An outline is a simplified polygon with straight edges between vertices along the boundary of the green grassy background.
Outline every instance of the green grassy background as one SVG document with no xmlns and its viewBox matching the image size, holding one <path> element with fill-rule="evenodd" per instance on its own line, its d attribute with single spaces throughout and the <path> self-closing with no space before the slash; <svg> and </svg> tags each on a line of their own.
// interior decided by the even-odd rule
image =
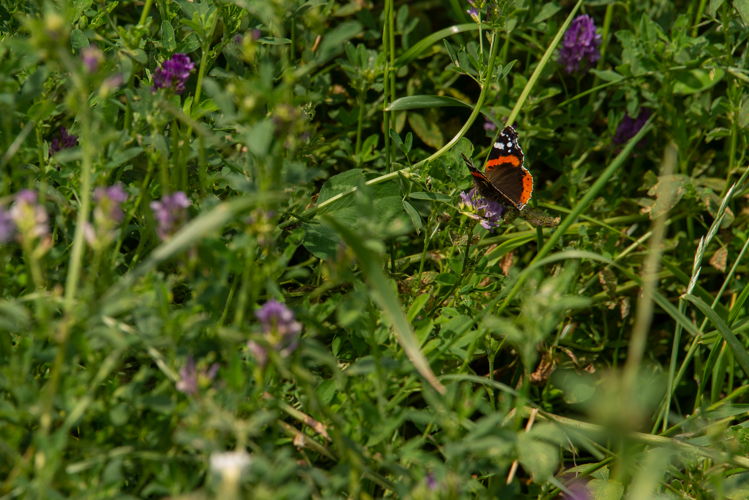
<svg viewBox="0 0 749 500">
<path fill-rule="evenodd" d="M 472 19 L 462 1 L 142 0 L 0 1 L 0 211 L 11 211 L 19 190 L 34 189 L 49 217 L 49 234 L 0 243 L 0 494 L 5 498 L 596 498 L 745 498 L 749 496 L 747 412 L 749 369 L 747 249 L 748 1 L 477 1 L 479 19 Z M 536 186 L 528 212 L 486 231 L 458 203 L 472 183 L 460 155 L 484 158 L 497 131 L 486 125 L 515 124 Z M 601 36 L 600 60 L 570 75 L 558 62 L 558 44 L 573 17 L 591 15 Z M 120 183 L 128 195 L 113 241 L 97 247 L 87 243 L 85 223 L 95 220 L 94 188 Z M 303 328 L 296 347 L 281 351 L 255 314 L 271 298 L 287 305 Z M 171 237 L 160 240 L 150 202 L 180 190 L 191 199 L 187 220 Z M 153 88 L 156 69 L 175 53 L 186 53 L 196 65 L 183 94 Z M 616 127 L 647 108 L 651 118 L 632 140 L 615 144 Z M 78 145 L 55 153 L 49 147 L 62 126 L 78 137 Z M 82 51 L 94 44 L 103 56 L 93 72 L 82 63 Z M 196 363 L 197 391 L 181 391 L 191 358 Z M 267 349 L 265 363 L 248 345 L 249 340 Z"/>
</svg>

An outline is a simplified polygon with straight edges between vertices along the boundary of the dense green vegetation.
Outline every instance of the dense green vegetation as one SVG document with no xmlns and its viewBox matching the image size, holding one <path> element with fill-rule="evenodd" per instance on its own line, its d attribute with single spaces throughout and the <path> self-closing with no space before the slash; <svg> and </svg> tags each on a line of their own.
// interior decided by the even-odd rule
<svg viewBox="0 0 749 500">
<path fill-rule="evenodd" d="M 0 0 L 0 495 L 4 498 L 527 498 L 552 499 L 749 498 L 749 436 L 746 431 L 749 366 L 747 159 L 749 1 L 678 1 L 242 0 Z M 514 125 L 535 185 L 529 206 L 491 205 L 476 194 L 461 154 L 481 165 L 504 126 Z"/>
</svg>

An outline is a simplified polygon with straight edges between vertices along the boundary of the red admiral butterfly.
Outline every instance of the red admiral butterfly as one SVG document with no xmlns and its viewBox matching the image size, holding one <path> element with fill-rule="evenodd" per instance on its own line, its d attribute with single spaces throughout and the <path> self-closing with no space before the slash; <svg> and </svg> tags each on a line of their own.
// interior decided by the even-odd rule
<svg viewBox="0 0 749 500">
<path fill-rule="evenodd" d="M 524 167 L 524 154 L 518 142 L 516 130 L 511 126 L 507 126 L 502 130 L 494 144 L 483 174 L 476 169 L 470 159 L 462 155 L 473 178 L 478 191 L 484 198 L 505 204 L 509 203 L 521 212 L 531 197 L 533 189 L 533 178 L 530 172 Z"/>
</svg>

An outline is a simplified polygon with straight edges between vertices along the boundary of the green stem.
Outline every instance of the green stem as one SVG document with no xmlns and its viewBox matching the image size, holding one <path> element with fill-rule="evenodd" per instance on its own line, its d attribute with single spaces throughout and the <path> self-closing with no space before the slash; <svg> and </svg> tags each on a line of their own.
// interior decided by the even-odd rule
<svg viewBox="0 0 749 500">
<path fill-rule="evenodd" d="M 153 2 L 153 0 L 146 0 L 138 23 L 139 27 L 144 25 L 147 18 Z"/>
<path fill-rule="evenodd" d="M 697 11 L 696 10 L 691 36 L 693 37 L 697 37 L 699 23 L 703 15 L 706 2 L 706 0 L 700 0 Z"/>
<path fill-rule="evenodd" d="M 208 57 L 210 49 L 210 38 L 215 30 L 218 16 L 215 11 L 212 15 L 211 24 L 201 49 L 201 56 L 195 90 L 193 101 L 188 112 L 192 119 L 192 110 L 194 106 L 200 106 L 200 101 L 202 94 L 202 87 L 208 62 Z M 198 171 L 200 192 L 204 194 L 207 182 L 207 166 L 204 141 L 199 136 L 198 147 Z M 188 145 L 192 135 L 192 126 L 189 126 L 185 135 Z M 185 169 L 184 175 L 185 185 L 189 185 L 186 166 L 182 167 Z"/>
<path fill-rule="evenodd" d="M 389 37 L 388 32 L 390 24 L 388 19 L 393 16 L 393 0 L 385 0 L 385 19 L 383 26 L 382 45 L 386 60 L 383 70 L 383 105 L 384 137 L 386 160 L 386 171 L 390 172 L 392 168 L 392 161 L 391 144 L 389 130 L 390 132 L 391 112 L 387 110 L 390 104 L 389 99 L 389 90 L 390 72 L 392 71 L 389 54 Z"/>
<path fill-rule="evenodd" d="M 364 115 L 364 104 L 366 91 L 363 84 L 359 92 L 357 102 L 358 100 L 358 112 L 356 133 L 355 146 L 355 161 L 358 167 L 363 161 L 360 156 L 361 152 L 361 144 Z M 386 137 L 390 134 L 385 132 Z"/>
<path fill-rule="evenodd" d="M 81 143 L 82 158 L 80 176 L 80 186 L 79 190 L 80 204 L 76 219 L 76 224 L 66 281 L 63 307 L 66 313 L 70 313 L 74 305 L 81 272 L 81 266 L 84 248 L 84 232 L 90 210 L 91 190 L 91 176 L 92 172 L 95 140 L 92 134 L 91 122 L 87 99 L 89 94 L 85 88 L 79 88 L 81 110 L 79 116 L 81 127 Z"/>
</svg>

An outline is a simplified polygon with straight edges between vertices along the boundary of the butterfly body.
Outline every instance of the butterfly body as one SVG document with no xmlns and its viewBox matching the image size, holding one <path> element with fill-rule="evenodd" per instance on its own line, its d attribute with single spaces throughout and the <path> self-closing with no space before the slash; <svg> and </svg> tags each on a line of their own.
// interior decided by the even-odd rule
<svg viewBox="0 0 749 500">
<path fill-rule="evenodd" d="M 524 154 L 518 142 L 516 130 L 511 126 L 507 126 L 501 132 L 493 145 L 489 158 L 486 163 L 484 172 L 479 171 L 465 155 L 462 156 L 474 180 L 477 190 L 484 198 L 507 205 L 508 203 L 521 212 L 532 196 L 533 186 L 533 177 L 524 165 Z"/>
</svg>

